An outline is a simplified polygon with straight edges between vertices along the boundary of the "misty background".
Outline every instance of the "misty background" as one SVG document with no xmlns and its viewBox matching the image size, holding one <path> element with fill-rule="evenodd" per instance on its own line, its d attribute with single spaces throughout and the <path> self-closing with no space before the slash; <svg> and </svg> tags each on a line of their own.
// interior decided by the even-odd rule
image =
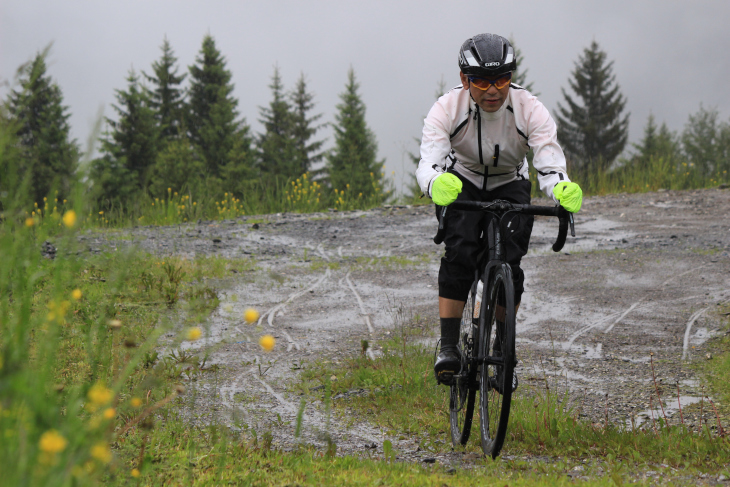
<svg viewBox="0 0 730 487">
<path fill-rule="evenodd" d="M 288 91 L 303 72 L 317 103 L 312 113 L 322 113 L 324 122 L 332 122 L 346 82 L 348 68 L 354 68 L 367 111 L 367 122 L 375 134 L 388 177 L 395 171 L 395 187 L 401 192 L 409 183 L 414 167 L 407 153 L 417 153 L 423 119 L 433 103 L 440 80 L 449 88 L 458 84 L 457 50 L 464 40 L 477 33 L 490 32 L 513 38 L 523 57 L 522 69 L 554 117 L 562 88 L 568 90 L 568 78 L 579 55 L 594 39 L 607 54 L 630 113 L 629 142 L 638 142 L 650 113 L 674 131 L 680 131 L 700 106 L 718 109 L 722 121 L 730 117 L 730 100 L 726 91 L 730 77 L 728 19 L 730 15 L 730 2 L 720 1 L 637 1 L 590 2 L 582 1 L 460 2 L 413 1 L 391 2 L 278 1 L 274 3 L 252 2 L 169 0 L 110 2 L 72 0 L 64 2 L 4 0 L 0 6 L 0 96 L 6 96 L 18 67 L 52 42 L 53 46 L 48 61 L 48 74 L 59 84 L 71 116 L 72 135 L 84 147 L 101 110 L 104 116 L 113 117 L 114 89 L 125 89 L 129 69 L 151 73 L 151 64 L 160 58 L 163 39 L 166 35 L 178 60 L 179 74 L 193 64 L 205 35 L 212 34 L 232 73 L 239 112 L 255 133 L 262 131 L 258 109 L 271 101 L 270 82 L 276 64 Z M 316 135 L 332 145 L 331 128 L 325 128 Z"/>
</svg>

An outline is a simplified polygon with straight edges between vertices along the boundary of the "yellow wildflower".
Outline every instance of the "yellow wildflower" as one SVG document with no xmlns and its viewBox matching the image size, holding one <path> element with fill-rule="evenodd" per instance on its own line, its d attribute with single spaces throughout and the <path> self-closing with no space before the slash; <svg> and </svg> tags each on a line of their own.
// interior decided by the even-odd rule
<svg viewBox="0 0 730 487">
<path fill-rule="evenodd" d="M 35 221 L 34 219 L 29 217 L 25 221 L 25 226 L 31 228 L 29 227 L 33 227 L 35 225 Z"/>
<path fill-rule="evenodd" d="M 80 289 L 74 289 L 71 293 L 71 297 L 75 300 L 77 301 L 81 299 L 82 295 L 82 293 Z"/>
<path fill-rule="evenodd" d="M 112 453 L 110 448 L 107 443 L 103 442 L 99 442 L 94 445 L 91 449 L 90 453 L 92 457 L 99 461 L 103 463 L 109 463 L 112 458 Z"/>
<path fill-rule="evenodd" d="M 39 441 L 39 447 L 43 452 L 55 454 L 64 450 L 69 442 L 59 433 L 55 430 L 51 429 L 43 433 Z"/>
<path fill-rule="evenodd" d="M 114 418 L 116 414 L 115 409 L 110 407 L 105 410 L 104 409 L 103 415 L 104 419 L 109 420 Z"/>
<path fill-rule="evenodd" d="M 269 335 L 265 335 L 260 338 L 259 343 L 262 348 L 267 352 L 269 352 L 274 348 L 275 344 L 275 339 L 273 336 Z"/>
<path fill-rule="evenodd" d="M 87 394 L 87 396 L 91 403 L 92 409 L 96 409 L 98 406 L 102 406 L 108 404 L 112 401 L 113 397 L 113 392 L 101 384 L 97 383 L 91 387 Z"/>
<path fill-rule="evenodd" d="M 256 309 L 252 308 L 247 308 L 244 314 L 244 320 L 248 323 L 252 323 L 258 320 L 260 315 L 258 311 Z"/>
<path fill-rule="evenodd" d="M 202 335 L 202 330 L 198 327 L 193 327 L 188 330 L 187 335 L 187 340 L 191 341 L 195 341 L 199 339 Z"/>
<path fill-rule="evenodd" d="M 143 402 L 142 399 L 138 398 L 139 397 L 135 397 L 130 400 L 131 407 L 137 408 L 141 406 Z"/>
<path fill-rule="evenodd" d="M 137 468 L 133 468 L 135 469 L 132 469 L 131 474 L 132 477 L 137 478 L 140 476 L 140 472 Z"/>
<path fill-rule="evenodd" d="M 63 219 L 64 224 L 67 228 L 71 228 L 75 226 L 77 219 L 77 218 L 76 214 L 74 210 L 70 210 L 64 213 L 62 220 Z"/>
</svg>

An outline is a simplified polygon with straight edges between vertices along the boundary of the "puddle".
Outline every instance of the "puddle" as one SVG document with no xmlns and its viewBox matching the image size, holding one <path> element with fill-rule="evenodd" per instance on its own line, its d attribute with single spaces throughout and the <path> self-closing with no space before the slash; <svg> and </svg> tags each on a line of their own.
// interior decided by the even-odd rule
<svg viewBox="0 0 730 487">
<path fill-rule="evenodd" d="M 679 412 L 680 403 L 682 408 L 686 407 L 693 404 L 699 404 L 703 398 L 694 396 L 679 396 L 679 405 L 678 403 L 675 397 L 665 402 L 664 403 L 664 413 L 669 419 Z M 647 422 L 651 422 L 653 417 L 657 422 L 659 418 L 663 418 L 662 409 L 659 407 L 645 410 L 634 415 L 633 427 L 638 427 Z M 626 421 L 626 427 L 632 427 L 632 421 L 630 419 Z"/>
<path fill-rule="evenodd" d="M 562 252 L 574 252 L 595 250 L 601 248 L 609 247 L 613 248 L 626 239 L 633 238 L 636 234 L 621 228 L 623 224 L 618 222 L 601 218 L 595 218 L 584 220 L 578 216 L 575 222 L 576 238 L 568 235 L 565 246 Z M 530 250 L 527 255 L 552 253 L 552 243 L 556 240 L 558 228 L 557 221 L 550 221 L 553 219 L 538 219 L 533 228 Z"/>
</svg>

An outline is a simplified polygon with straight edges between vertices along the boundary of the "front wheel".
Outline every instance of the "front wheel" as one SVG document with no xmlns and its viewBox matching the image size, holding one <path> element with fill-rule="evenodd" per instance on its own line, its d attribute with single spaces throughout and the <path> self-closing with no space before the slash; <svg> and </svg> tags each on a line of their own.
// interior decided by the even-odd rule
<svg viewBox="0 0 730 487">
<path fill-rule="evenodd" d="M 511 402 L 515 360 L 515 318 L 514 291 L 511 270 L 507 263 L 494 269 L 487 295 L 485 297 L 487 307 L 480 322 L 479 335 L 479 358 L 483 360 L 479 379 L 480 385 L 480 418 L 481 446 L 485 454 L 496 458 L 500 453 L 506 434 Z"/>
</svg>

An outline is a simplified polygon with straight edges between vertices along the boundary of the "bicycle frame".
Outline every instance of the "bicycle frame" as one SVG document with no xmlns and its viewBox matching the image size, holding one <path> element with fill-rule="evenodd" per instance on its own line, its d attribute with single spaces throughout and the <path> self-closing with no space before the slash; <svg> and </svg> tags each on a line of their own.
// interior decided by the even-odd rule
<svg viewBox="0 0 730 487">
<path fill-rule="evenodd" d="M 563 248 L 569 227 L 575 237 L 572 215 L 560 206 L 550 207 L 510 203 L 506 201 L 496 200 L 490 202 L 458 201 L 442 209 L 439 221 L 439 230 L 434 239 L 435 244 L 441 243 L 445 235 L 445 218 L 448 207 L 471 211 L 482 211 L 491 215 L 490 220 L 482 239 L 483 250 L 479 255 L 474 277 L 474 287 L 479 280 L 483 283 L 478 316 L 474 308 L 471 313 L 470 326 L 478 325 L 470 338 L 464 335 L 469 351 L 463 356 L 462 368 L 451 386 L 450 412 L 451 416 L 452 442 L 465 445 L 469 438 L 476 390 L 480 390 L 480 427 L 483 451 L 495 458 L 500 452 L 505 436 L 508 422 L 513 383 L 513 368 L 517 363 L 514 349 L 515 317 L 511 267 L 506 260 L 505 238 L 508 234 L 505 225 L 506 217 L 514 212 L 533 215 L 557 216 L 560 222 L 558 237 L 552 248 L 556 253 Z M 472 294 L 467 302 L 476 301 L 472 288 Z"/>
</svg>

